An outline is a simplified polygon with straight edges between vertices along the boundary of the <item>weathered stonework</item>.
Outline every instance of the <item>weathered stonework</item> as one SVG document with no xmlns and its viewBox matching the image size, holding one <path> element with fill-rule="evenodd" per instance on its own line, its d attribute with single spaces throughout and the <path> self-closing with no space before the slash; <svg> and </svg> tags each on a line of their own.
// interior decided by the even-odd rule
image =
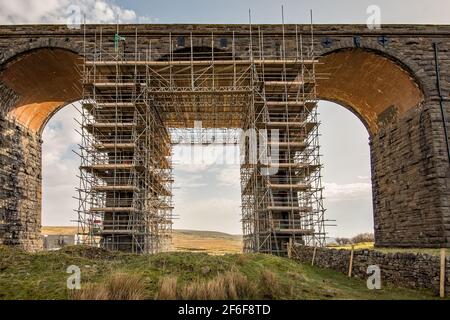
<svg viewBox="0 0 450 320">
<path fill-rule="evenodd" d="M 0 117 L 0 135 L 2 138 L 0 141 L 0 244 L 13 245 L 19 246 L 29 251 L 36 251 L 42 249 L 41 227 L 41 142 L 37 136 L 19 125 Z"/>
<path fill-rule="evenodd" d="M 352 276 L 362 279 L 368 279 L 367 270 L 369 266 L 375 265 L 380 267 L 382 286 L 387 283 L 406 288 L 422 288 L 431 289 L 437 294 L 439 294 L 440 277 L 440 257 L 426 254 L 402 253 L 384 253 L 372 250 L 355 250 L 353 261 Z M 348 275 L 351 251 L 347 250 L 340 250 L 324 248 L 317 248 L 313 265 L 323 268 L 335 270 Z M 314 252 L 314 247 L 296 246 L 293 250 L 293 258 L 303 263 L 311 264 Z M 445 286 L 447 294 L 450 291 L 450 260 L 447 256 L 446 265 L 446 281 Z"/>
<path fill-rule="evenodd" d="M 0 81 L 0 96 L 2 100 L 1 104 L 2 108 L 0 109 L 0 113 L 4 114 L 12 108 L 17 102 L 20 98 L 15 91 L 9 88 Z"/>
<path fill-rule="evenodd" d="M 315 51 L 322 63 L 318 71 L 327 75 L 327 79 L 319 80 L 318 94 L 321 99 L 337 102 L 354 112 L 366 126 L 370 134 L 376 246 L 431 247 L 450 247 L 450 171 L 438 94 L 434 50 L 434 43 L 438 43 L 441 84 L 448 129 L 450 126 L 449 96 L 450 90 L 450 26 L 386 25 L 380 30 L 369 30 L 363 25 L 317 25 L 315 29 Z M 70 30 L 63 26 L 42 26 L 0 26 L 0 145 L 1 149 L 0 186 L 0 241 L 32 248 L 40 245 L 36 235 L 40 224 L 40 134 L 47 121 L 61 107 L 79 98 L 77 73 L 73 70 L 83 50 L 83 30 Z M 249 30 L 247 25 L 129 25 L 121 27 L 120 34 L 133 40 L 137 27 L 139 51 L 145 52 L 151 40 L 153 59 L 162 59 L 170 46 L 169 31 L 172 35 L 173 48 L 177 48 L 177 35 L 184 35 L 188 41 L 191 31 L 194 36 L 194 46 L 201 47 L 210 46 L 213 32 L 216 46 L 220 47 L 221 38 L 227 38 L 231 44 L 231 33 L 235 32 L 237 57 L 248 58 Z M 265 38 L 264 47 L 279 53 L 281 41 L 281 27 L 273 25 L 254 26 L 254 34 L 263 33 Z M 297 28 L 307 43 L 310 26 L 286 25 L 286 35 L 292 36 Z M 104 45 L 112 46 L 115 26 L 103 26 Z M 86 26 L 86 39 L 91 42 L 99 31 L 97 26 Z M 295 50 L 296 44 L 290 39 L 286 44 L 287 50 Z M 217 49 L 230 53 L 231 46 Z M 134 51 L 134 44 L 126 47 L 130 53 Z M 258 47 L 257 36 L 253 44 Z"/>
<path fill-rule="evenodd" d="M 375 214 L 374 221 L 376 244 L 380 246 L 434 247 L 447 246 L 450 241 L 448 219 L 448 186 L 449 168 L 443 136 L 442 122 L 439 108 L 436 102 L 429 102 L 418 108 L 412 110 L 397 122 L 381 129 L 379 133 L 371 138 L 373 197 Z"/>
</svg>

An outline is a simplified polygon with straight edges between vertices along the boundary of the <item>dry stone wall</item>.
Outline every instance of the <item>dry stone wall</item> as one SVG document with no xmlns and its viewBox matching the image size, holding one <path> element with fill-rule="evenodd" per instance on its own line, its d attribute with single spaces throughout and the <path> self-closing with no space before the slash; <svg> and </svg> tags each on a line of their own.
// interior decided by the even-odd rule
<svg viewBox="0 0 450 320">
<path fill-rule="evenodd" d="M 440 277 L 440 257 L 426 254 L 402 253 L 385 253 L 374 250 L 355 250 L 353 261 L 352 276 L 362 279 L 367 279 L 369 275 L 367 274 L 368 266 L 375 265 L 380 268 L 382 285 L 386 283 L 401 287 L 418 289 L 419 288 L 431 289 L 437 294 L 439 293 Z M 335 270 L 348 275 L 351 251 L 326 248 L 317 248 L 313 265 L 323 268 Z M 301 262 L 311 264 L 314 252 L 314 247 L 296 246 L 293 250 L 293 258 Z M 446 268 L 446 292 L 450 293 L 450 259 L 447 255 Z"/>
</svg>

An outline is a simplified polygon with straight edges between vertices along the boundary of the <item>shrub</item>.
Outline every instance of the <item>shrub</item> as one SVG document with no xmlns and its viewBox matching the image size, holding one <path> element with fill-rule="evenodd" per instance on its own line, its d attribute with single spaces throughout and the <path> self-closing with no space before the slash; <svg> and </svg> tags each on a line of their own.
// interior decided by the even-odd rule
<svg viewBox="0 0 450 320">
<path fill-rule="evenodd" d="M 243 266 L 247 263 L 248 263 L 249 259 L 249 256 L 244 254 L 240 254 L 237 259 L 237 262 L 236 262 L 238 265 Z"/>
<path fill-rule="evenodd" d="M 198 280 L 184 286 L 179 293 L 182 299 L 187 300 L 233 300 L 251 298 L 256 296 L 256 292 L 255 289 L 248 280 L 246 276 L 239 272 L 235 271 L 228 271 L 227 273 L 221 274 L 210 280 Z"/>
<path fill-rule="evenodd" d="M 361 233 L 363 234 L 359 234 L 351 239 L 352 243 L 356 244 L 366 242 L 374 242 L 374 234 L 370 233 Z"/>
<path fill-rule="evenodd" d="M 145 296 L 145 287 L 143 286 L 141 277 L 136 276 L 128 274 L 114 274 L 108 279 L 107 286 L 109 294 L 109 300 L 143 300 Z"/>
<path fill-rule="evenodd" d="M 273 272 L 266 270 L 264 270 L 261 274 L 259 285 L 261 292 L 264 298 L 273 299 L 277 299 L 282 293 L 281 286 L 277 277 Z"/>
<path fill-rule="evenodd" d="M 227 287 L 228 299 L 233 300 L 241 299 L 250 298 L 255 295 L 255 289 L 253 285 L 249 282 L 247 277 L 241 273 L 237 271 L 231 271 L 224 274 L 224 282 Z"/>
<path fill-rule="evenodd" d="M 180 295 L 182 299 L 187 300 L 226 300 L 226 294 L 225 289 L 220 279 L 216 278 L 208 281 L 197 280 L 191 283 L 185 285 L 181 290 Z"/>
<path fill-rule="evenodd" d="M 69 294 L 69 298 L 72 300 L 80 300 L 84 301 L 89 300 L 95 301 L 98 300 L 109 300 L 109 294 L 106 288 L 106 287 L 96 284 L 89 283 L 84 286 L 82 290 L 78 290 L 70 291 Z"/>
<path fill-rule="evenodd" d="M 337 244 L 341 246 L 351 244 L 351 240 L 348 238 L 336 238 L 335 240 Z"/>
<path fill-rule="evenodd" d="M 163 277 L 160 281 L 160 285 L 157 297 L 158 300 L 176 300 L 177 298 L 177 278 L 175 277 Z"/>
<path fill-rule="evenodd" d="M 73 292 L 70 297 L 75 300 L 141 300 L 145 299 L 145 288 L 142 283 L 142 279 L 137 276 L 127 274 L 117 273 L 108 277 L 104 283 L 92 284 L 88 284 L 80 290 Z"/>
</svg>

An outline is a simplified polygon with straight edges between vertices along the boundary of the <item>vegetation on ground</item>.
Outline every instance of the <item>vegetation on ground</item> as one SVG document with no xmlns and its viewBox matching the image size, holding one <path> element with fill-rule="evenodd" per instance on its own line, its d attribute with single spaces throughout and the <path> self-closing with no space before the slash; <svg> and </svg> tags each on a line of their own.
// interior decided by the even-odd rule
<svg viewBox="0 0 450 320">
<path fill-rule="evenodd" d="M 258 254 L 241 255 L 236 253 L 219 256 L 202 253 L 176 252 L 153 255 L 137 255 L 111 252 L 96 248 L 78 247 L 68 247 L 60 251 L 31 254 L 11 247 L 0 246 L 0 299 L 55 299 L 60 300 L 71 299 L 92 300 L 191 299 L 378 299 L 436 299 L 435 293 L 428 290 L 414 290 L 384 286 L 382 290 L 368 291 L 365 280 L 348 278 L 343 274 L 334 271 L 316 268 L 284 258 Z M 66 273 L 68 266 L 78 266 L 81 270 L 82 291 L 68 291 L 66 284 L 70 274 Z"/>
<path fill-rule="evenodd" d="M 182 230 L 174 230 L 173 235 L 172 251 L 178 251 L 203 252 L 211 254 L 219 255 L 236 253 L 237 254 L 242 252 L 243 246 L 243 241 L 242 236 L 236 235 L 231 235 L 219 232 L 202 231 Z"/>
<path fill-rule="evenodd" d="M 329 249 L 330 248 L 348 250 L 352 250 L 352 246 L 356 250 L 373 250 L 384 253 L 403 253 L 426 254 L 430 255 L 439 256 L 440 254 L 440 248 L 381 248 L 375 247 L 374 236 L 372 233 L 363 233 L 359 234 L 352 238 L 335 238 L 335 242 L 328 244 Z M 450 256 L 450 250 L 447 250 L 447 256 Z"/>
<path fill-rule="evenodd" d="M 372 233 L 361 233 L 351 238 L 339 237 L 338 237 L 333 240 L 336 242 L 331 245 L 344 246 L 354 244 L 365 243 L 374 242 L 374 234 Z"/>
<path fill-rule="evenodd" d="M 329 248 L 338 249 L 351 250 L 352 246 L 353 246 L 355 250 L 360 250 L 367 249 L 371 250 L 374 249 L 374 242 L 363 242 L 361 243 L 350 244 L 342 245 L 328 245 Z"/>
</svg>

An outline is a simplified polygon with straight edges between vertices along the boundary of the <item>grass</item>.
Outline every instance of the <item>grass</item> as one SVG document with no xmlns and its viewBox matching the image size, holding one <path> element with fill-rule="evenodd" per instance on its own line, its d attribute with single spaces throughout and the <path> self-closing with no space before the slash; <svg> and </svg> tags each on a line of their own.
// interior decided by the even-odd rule
<svg viewBox="0 0 450 320">
<path fill-rule="evenodd" d="M 230 253 L 238 253 L 242 252 L 243 245 L 242 241 L 242 237 L 225 234 L 224 233 L 212 232 L 189 231 L 183 230 L 175 230 L 173 236 L 173 251 L 179 251 L 202 252 L 219 255 Z"/>
<path fill-rule="evenodd" d="M 246 275 L 238 271 L 229 271 L 218 275 L 211 279 L 198 279 L 192 282 L 186 284 L 177 291 L 176 297 L 185 300 L 228 300 L 249 299 L 254 298 L 259 296 L 258 287 L 252 284 L 249 280 Z"/>
<path fill-rule="evenodd" d="M 123 273 L 115 273 L 108 277 L 104 283 L 90 283 L 80 290 L 71 291 L 68 296 L 70 299 L 77 300 L 116 300 L 120 301 L 127 300 L 144 300 L 146 296 L 146 290 L 142 282 L 142 278 L 136 275 Z"/>
<path fill-rule="evenodd" d="M 31 254 L 8 247 L 0 246 L 0 299 L 64 300 L 69 298 L 74 299 L 191 299 L 383 299 L 437 299 L 435 293 L 428 290 L 413 290 L 386 286 L 380 291 L 369 291 L 364 281 L 357 279 L 349 279 L 341 273 L 300 264 L 295 261 L 273 256 L 254 254 L 246 255 L 230 254 L 219 256 L 197 253 L 180 252 L 141 256 L 121 253 L 112 253 L 100 249 L 77 247 L 70 247 L 58 252 L 46 252 Z M 67 268 L 72 265 L 80 266 L 81 272 L 82 291 L 70 292 L 66 289 Z"/>
<path fill-rule="evenodd" d="M 281 285 L 277 275 L 273 272 L 268 270 L 263 270 L 261 274 L 259 285 L 261 289 L 261 292 L 264 298 L 271 299 L 276 299 L 279 295 L 283 293 L 283 289 Z"/>
<path fill-rule="evenodd" d="M 370 250 L 374 250 L 379 252 L 388 253 L 407 253 L 422 254 L 426 254 L 436 256 L 440 256 L 440 248 L 375 248 L 373 242 L 365 242 L 361 243 L 355 244 L 355 250 L 363 250 L 365 249 Z M 330 248 L 338 249 L 351 250 L 351 245 L 347 245 L 343 246 L 333 246 Z M 447 250 L 446 256 L 450 256 L 450 250 Z"/>
<path fill-rule="evenodd" d="M 73 235 L 77 234 L 78 231 L 77 227 L 42 227 L 41 233 L 47 235 Z"/>
<path fill-rule="evenodd" d="M 177 278 L 172 276 L 166 276 L 161 278 L 160 283 L 159 289 L 156 298 L 159 300 L 176 300 L 178 297 L 178 293 Z"/>
<path fill-rule="evenodd" d="M 372 242 L 366 242 L 362 243 L 358 243 L 354 245 L 355 250 L 372 249 L 374 249 L 374 243 Z M 332 245 L 334 246 L 329 246 L 330 248 L 337 249 L 351 250 L 352 245 L 345 245 L 341 246 L 337 245 Z"/>
</svg>

